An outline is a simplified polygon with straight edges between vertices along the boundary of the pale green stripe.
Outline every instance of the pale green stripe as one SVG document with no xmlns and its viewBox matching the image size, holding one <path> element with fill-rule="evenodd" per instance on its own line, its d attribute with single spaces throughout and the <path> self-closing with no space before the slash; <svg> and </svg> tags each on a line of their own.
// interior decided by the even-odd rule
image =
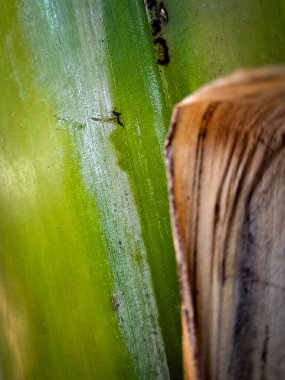
<svg viewBox="0 0 285 380">
<path fill-rule="evenodd" d="M 69 126 L 81 160 L 82 174 L 88 191 L 93 195 L 99 208 L 101 221 L 109 248 L 108 258 L 114 275 L 115 288 L 112 296 L 115 310 L 129 351 L 132 356 L 140 378 L 168 379 L 169 375 L 163 340 L 158 321 L 158 314 L 155 297 L 152 288 L 150 271 L 146 256 L 146 250 L 142 235 L 140 221 L 126 173 L 117 164 L 117 158 L 109 138 L 117 127 L 124 134 L 124 129 L 113 122 L 95 122 L 90 118 L 95 117 L 107 118 L 112 116 L 112 111 L 115 107 L 110 88 L 106 57 L 105 34 L 100 3 L 86 2 L 79 6 L 77 2 L 61 5 L 52 1 L 47 1 L 38 9 L 32 7 L 33 2 L 25 2 L 25 23 L 36 22 L 35 27 L 28 32 L 40 83 L 48 84 L 50 92 L 58 105 L 57 116 L 59 120 L 58 127 L 59 131 Z M 73 27 L 69 33 L 60 26 L 67 21 L 66 7 L 71 9 L 69 22 Z M 49 36 L 47 43 L 42 44 L 42 35 Z M 51 59 L 52 54 L 57 54 L 57 58 Z M 49 46 L 53 48 L 54 52 L 48 50 Z M 46 55 L 50 60 L 46 63 Z M 82 26 L 77 30 L 76 25 Z M 42 13 L 42 18 L 37 17 Z M 128 129 L 133 126 L 128 124 Z M 47 29 L 43 29 L 44 24 Z"/>
</svg>

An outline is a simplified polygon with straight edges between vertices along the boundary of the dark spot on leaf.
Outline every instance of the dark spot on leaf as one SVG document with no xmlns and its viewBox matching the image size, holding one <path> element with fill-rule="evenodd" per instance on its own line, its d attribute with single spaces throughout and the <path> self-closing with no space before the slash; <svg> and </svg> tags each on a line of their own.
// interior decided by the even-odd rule
<svg viewBox="0 0 285 380">
<path fill-rule="evenodd" d="M 120 117 L 122 113 L 114 110 L 112 112 L 112 116 L 95 117 L 91 117 L 91 120 L 95 121 L 106 122 L 115 122 L 124 127 L 123 123 L 121 121 Z"/>
<path fill-rule="evenodd" d="M 154 44 L 156 48 L 157 59 L 158 65 L 165 65 L 170 62 L 169 49 L 166 41 L 163 37 L 163 27 L 169 22 L 169 17 L 167 9 L 165 5 L 162 1 L 145 0 L 145 4 L 150 22 L 151 29 L 151 33 L 154 39 Z"/>
<path fill-rule="evenodd" d="M 117 123 L 123 127 L 124 127 L 124 126 L 120 119 L 121 113 L 122 112 L 118 112 L 114 110 L 113 109 L 113 114 L 116 118 Z"/>
<path fill-rule="evenodd" d="M 123 297 L 124 293 L 121 291 L 119 291 L 112 294 L 112 304 L 113 308 L 116 312 L 119 311 L 119 310 L 123 304 Z"/>
<path fill-rule="evenodd" d="M 151 24 L 152 30 L 152 35 L 155 36 L 161 31 L 161 27 L 160 22 L 158 19 L 154 19 Z"/>
<path fill-rule="evenodd" d="M 165 38 L 160 37 L 154 40 L 155 47 L 156 45 L 158 59 L 157 60 L 158 64 L 162 65 L 166 65 L 170 62 L 169 51 Z"/>
</svg>

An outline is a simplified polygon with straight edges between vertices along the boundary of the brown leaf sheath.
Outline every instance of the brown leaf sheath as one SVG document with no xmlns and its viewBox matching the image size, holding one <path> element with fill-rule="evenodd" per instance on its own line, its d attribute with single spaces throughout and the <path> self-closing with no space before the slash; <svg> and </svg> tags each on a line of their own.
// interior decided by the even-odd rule
<svg viewBox="0 0 285 380">
<path fill-rule="evenodd" d="M 234 379 L 266 379 L 271 380 L 285 378 L 285 185 L 285 69 L 281 67 L 241 71 L 205 87 L 178 104 L 174 112 L 171 132 L 167 143 L 166 152 L 171 197 L 172 223 L 181 283 L 185 379 L 229 380 Z"/>
</svg>

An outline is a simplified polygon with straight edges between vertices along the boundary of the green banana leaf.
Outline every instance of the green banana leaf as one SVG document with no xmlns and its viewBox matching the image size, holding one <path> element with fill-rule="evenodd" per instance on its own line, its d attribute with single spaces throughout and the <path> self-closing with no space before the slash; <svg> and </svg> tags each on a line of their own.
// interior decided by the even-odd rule
<svg viewBox="0 0 285 380">
<path fill-rule="evenodd" d="M 0 43 L 0 192 L 0 378 L 4 380 L 17 379 L 182 379 L 180 305 L 174 252 L 171 235 L 164 157 L 164 145 L 173 104 L 207 81 L 236 68 L 285 62 L 285 4 L 280 0 L 269 2 L 258 0 L 219 1 L 181 0 L 176 1 L 96 0 L 0 0 L 1 8 Z"/>
</svg>

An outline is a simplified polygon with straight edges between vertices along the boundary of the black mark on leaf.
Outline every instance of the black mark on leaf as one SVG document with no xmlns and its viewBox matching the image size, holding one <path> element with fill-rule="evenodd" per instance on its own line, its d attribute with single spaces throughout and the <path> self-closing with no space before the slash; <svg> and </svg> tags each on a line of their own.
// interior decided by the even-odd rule
<svg viewBox="0 0 285 380">
<path fill-rule="evenodd" d="M 155 36 L 161 31 L 161 26 L 159 20 L 155 19 L 154 19 L 151 24 L 152 30 L 152 35 Z"/>
<path fill-rule="evenodd" d="M 91 117 L 91 120 L 95 121 L 108 122 L 115 122 L 124 128 L 124 126 L 120 118 L 122 114 L 121 112 L 118 112 L 114 110 L 112 112 L 112 116 L 102 117 Z"/>
<path fill-rule="evenodd" d="M 158 58 L 157 60 L 158 64 L 162 65 L 166 65 L 170 62 L 169 51 L 167 44 L 165 39 L 161 37 L 158 38 L 153 41 L 157 49 L 157 54 Z"/>
<path fill-rule="evenodd" d="M 116 122 L 124 128 L 124 126 L 120 119 L 121 113 L 122 112 L 118 112 L 114 110 L 113 109 L 113 114 L 116 118 Z"/>
<path fill-rule="evenodd" d="M 151 33 L 154 40 L 154 44 L 156 48 L 157 61 L 159 65 L 167 65 L 170 61 L 169 49 L 166 40 L 163 35 L 164 28 L 167 24 L 169 20 L 169 17 L 167 9 L 165 5 L 162 1 L 146 0 L 145 4 L 149 19 L 151 28 Z"/>
</svg>

